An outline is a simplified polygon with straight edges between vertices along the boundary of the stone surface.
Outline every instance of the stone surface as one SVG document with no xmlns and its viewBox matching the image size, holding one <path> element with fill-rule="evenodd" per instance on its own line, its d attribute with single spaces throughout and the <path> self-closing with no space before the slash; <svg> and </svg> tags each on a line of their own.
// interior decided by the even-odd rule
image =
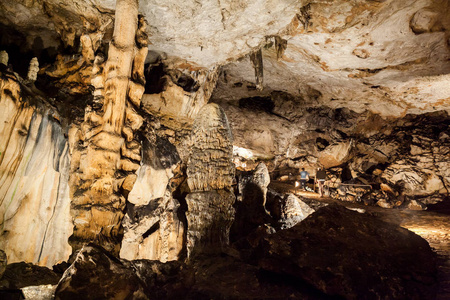
<svg viewBox="0 0 450 300">
<path fill-rule="evenodd" d="M 158 260 L 164 262 L 180 259 L 183 254 L 182 251 L 185 247 L 184 242 L 185 224 L 179 216 L 179 202 L 171 196 L 169 191 L 162 197 L 151 201 L 146 205 L 136 205 L 128 204 L 127 212 L 122 223 L 124 227 L 124 238 L 123 238 L 119 257 L 131 260 L 136 259 L 145 259 Z"/>
<path fill-rule="evenodd" d="M 8 73 L 1 73 L 0 84 L 1 93 L 0 106 L 0 139 L 5 142 L 0 143 L 0 221 L 1 227 L 0 246 L 6 253 L 9 263 L 24 261 L 50 266 L 69 257 L 71 250 L 67 240 L 72 230 L 72 223 L 70 219 L 70 204 L 68 180 L 69 174 L 70 156 L 68 152 L 68 145 L 63 130 L 55 118 L 57 114 L 50 110 L 41 110 L 28 104 L 26 99 L 19 97 L 22 92 L 17 78 L 13 75 Z M 26 239 L 27 247 L 23 246 Z"/>
<path fill-rule="evenodd" d="M 186 172 L 188 185 L 191 193 L 186 196 L 187 210 L 186 215 L 188 227 L 187 234 L 187 252 L 188 256 L 206 251 L 213 252 L 225 248 L 229 242 L 229 231 L 234 219 L 234 208 L 235 196 L 231 188 L 235 170 L 232 161 L 232 139 L 231 130 L 226 115 L 219 105 L 213 103 L 204 106 L 200 111 L 193 124 L 191 138 L 192 144 Z"/>
<path fill-rule="evenodd" d="M 225 190 L 194 192 L 187 195 L 186 200 L 188 207 L 186 215 L 188 227 L 187 230 L 187 243 L 188 257 L 201 252 L 216 252 L 226 247 L 229 243 L 230 228 L 233 222 L 235 213 L 233 206 L 235 200 L 235 196 L 232 192 Z"/>
<path fill-rule="evenodd" d="M 434 299 L 436 290 L 436 275 L 435 256 L 427 242 L 410 231 L 384 222 L 371 216 L 352 211 L 338 205 L 329 205 L 322 208 L 292 228 L 280 231 L 264 238 L 256 252 L 258 264 L 261 268 L 283 274 L 287 274 L 306 281 L 329 295 L 339 296 L 349 299 L 397 297 L 402 298 L 418 297 L 425 299 Z"/>
<path fill-rule="evenodd" d="M 21 289 L 25 298 L 25 299 L 46 300 L 50 300 L 54 299 L 54 295 L 56 288 L 56 284 L 54 285 L 49 285 L 31 286 L 25 287 Z"/>
<path fill-rule="evenodd" d="M 190 155 L 187 167 L 188 184 L 191 191 L 205 191 L 225 189 L 230 189 L 234 175 L 234 168 L 232 164 L 232 145 L 233 139 L 227 117 L 222 109 L 219 105 L 213 103 L 204 106 L 198 114 L 192 128 L 192 146 L 190 150 Z"/>
<path fill-rule="evenodd" d="M 256 167 L 254 170 L 240 173 L 238 180 L 238 197 L 235 205 L 236 213 L 235 219 L 231 229 L 231 237 L 233 241 L 237 240 L 248 235 L 254 231 L 259 227 L 271 222 L 272 220 L 270 213 L 266 207 L 268 186 L 270 182 L 270 176 L 266 165 L 261 162 Z"/>
<path fill-rule="evenodd" d="M 318 159 L 320 164 L 326 169 L 344 164 L 349 160 L 353 142 L 351 140 L 346 142 L 334 144 L 327 147 L 319 153 Z"/>
<path fill-rule="evenodd" d="M 116 2 L 116 10 L 113 36 L 108 49 L 108 59 L 103 63 L 102 57 L 94 58 L 94 65 L 92 71 L 95 82 L 93 105 L 86 106 L 85 110 L 84 121 L 70 136 L 71 151 L 76 158 L 71 163 L 71 176 L 70 180 L 72 201 L 71 212 L 74 219 L 74 231 L 70 239 L 70 243 L 74 250 L 80 249 L 85 242 L 95 241 L 116 255 L 119 255 L 123 231 L 121 223 L 126 199 L 132 185 L 132 175 L 139 167 L 140 157 L 139 144 L 136 140 L 135 133 L 143 124 L 143 119 L 138 112 L 141 94 L 135 91 L 137 87 L 145 84 L 143 73 L 146 52 L 138 51 L 147 47 L 146 24 L 143 19 L 138 17 L 138 0 L 121 0 Z M 91 61 L 91 57 L 85 53 L 85 60 Z M 88 46 L 96 47 L 88 43 L 84 43 L 85 51 Z M 120 190 L 122 183 L 126 183 L 127 187 Z M 134 85 L 134 89 L 127 88 Z"/>
<path fill-rule="evenodd" d="M 290 228 L 294 226 L 298 223 L 302 221 L 308 216 L 315 211 L 300 199 L 292 194 L 285 195 L 284 204 L 282 208 L 280 221 L 281 225 L 281 229 L 285 229 Z"/>
<path fill-rule="evenodd" d="M 268 39 L 263 49 L 264 81 L 264 89 L 261 93 L 251 89 L 235 89 L 232 85 L 239 84 L 248 85 L 255 82 L 253 66 L 249 58 L 228 64 L 223 70 L 227 77 L 219 78 L 218 86 L 224 86 L 223 94 L 230 100 L 234 97 L 267 96 L 273 91 L 288 92 L 296 97 L 305 105 L 325 104 L 335 108 L 346 107 L 359 112 L 367 110 L 385 117 L 393 116 L 400 117 L 410 113 L 432 112 L 436 109 L 449 110 L 448 74 L 449 70 L 448 58 L 450 54 L 447 40 L 450 24 L 447 17 L 450 8 L 447 1 L 414 1 L 414 5 L 392 1 L 358 1 L 350 3 L 346 1 L 318 2 L 302 6 L 288 29 L 287 46 L 282 57 L 278 59 L 277 50 L 273 39 Z"/>
<path fill-rule="evenodd" d="M 55 299 L 149 299 L 145 294 L 145 286 L 127 262 L 122 262 L 100 247 L 93 244 L 87 244 L 78 253 L 72 265 L 66 270 L 58 284 L 55 294 Z"/>
<path fill-rule="evenodd" d="M 39 266 L 28 263 L 21 262 L 17 263 L 8 264 L 4 273 L 0 280 L 1 288 L 4 289 L 19 289 L 30 286 L 53 285 L 53 286 L 57 284 L 61 277 L 61 276 L 46 267 Z"/>
</svg>

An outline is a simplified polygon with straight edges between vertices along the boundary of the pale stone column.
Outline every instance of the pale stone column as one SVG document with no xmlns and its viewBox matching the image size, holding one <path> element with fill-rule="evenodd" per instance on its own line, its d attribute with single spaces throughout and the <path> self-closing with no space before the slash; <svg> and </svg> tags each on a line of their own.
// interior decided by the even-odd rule
<svg viewBox="0 0 450 300">
<path fill-rule="evenodd" d="M 77 251 L 85 242 L 94 241 L 114 254 L 118 255 L 123 232 L 121 223 L 126 201 L 126 196 L 133 186 L 135 178 L 134 172 L 138 169 L 141 158 L 140 145 L 133 133 L 143 125 L 143 119 L 137 112 L 144 89 L 145 79 L 143 75 L 144 62 L 147 51 L 147 36 L 145 32 L 145 20 L 138 16 L 138 0 L 116 0 L 115 24 L 113 38 L 109 48 L 107 60 L 104 64 L 101 56 L 94 57 L 93 76 L 92 83 L 95 88 L 94 95 L 94 107 L 87 107 L 84 122 L 79 129 L 75 128 L 70 135 L 72 149 L 71 184 L 72 208 L 71 212 L 74 219 L 74 232 L 70 239 L 72 247 Z M 92 43 L 83 43 L 83 47 L 89 47 Z M 90 49 L 84 49 L 82 53 L 91 53 Z"/>
</svg>

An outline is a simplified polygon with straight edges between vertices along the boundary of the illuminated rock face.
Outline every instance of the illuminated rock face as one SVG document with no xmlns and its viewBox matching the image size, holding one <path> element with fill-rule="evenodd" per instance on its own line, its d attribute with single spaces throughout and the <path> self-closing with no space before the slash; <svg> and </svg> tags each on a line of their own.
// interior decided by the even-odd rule
<svg viewBox="0 0 450 300">
<path fill-rule="evenodd" d="M 70 243 L 75 250 L 81 248 L 84 243 L 94 241 L 118 256 L 123 232 L 122 221 L 126 198 L 136 178 L 134 172 L 138 169 L 141 158 L 140 145 L 134 134 L 143 125 L 143 119 L 136 111 L 139 107 L 145 81 L 143 74 L 144 61 L 147 54 L 147 37 L 145 33 L 145 22 L 142 18 L 138 19 L 137 1 L 131 0 L 117 1 L 113 39 L 109 46 L 107 62 L 103 65 L 100 57 L 95 58 L 92 71 L 94 75 L 94 105 L 86 108 L 84 121 L 79 128 L 73 127 L 70 136 L 71 150 L 74 158 L 71 165 L 71 195 L 73 199 L 71 206 L 71 213 L 74 219 L 74 232 L 70 239 Z M 85 61 L 90 62 L 91 57 L 85 48 Z M 88 42 L 84 47 L 91 46 Z"/>
<path fill-rule="evenodd" d="M 70 157 L 68 150 L 68 145 L 61 127 L 53 117 L 52 112 L 40 110 L 26 104 L 20 96 L 21 90 L 15 76 L 9 73 L 1 73 L 0 81 L 0 141 L 0 209 L 0 249 L 5 251 L 9 263 L 25 261 L 47 266 L 51 266 L 61 261 L 67 260 L 72 250 L 68 243 L 68 238 L 72 232 L 72 224 L 70 216 L 70 203 L 68 179 L 69 175 Z"/>
</svg>

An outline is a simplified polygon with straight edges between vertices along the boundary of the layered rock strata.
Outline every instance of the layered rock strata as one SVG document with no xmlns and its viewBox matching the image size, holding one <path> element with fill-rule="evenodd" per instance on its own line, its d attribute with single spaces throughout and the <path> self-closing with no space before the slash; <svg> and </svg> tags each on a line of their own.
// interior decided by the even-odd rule
<svg viewBox="0 0 450 300">
<path fill-rule="evenodd" d="M 234 210 L 232 206 L 235 200 L 235 196 L 231 188 L 234 176 L 234 166 L 232 162 L 232 137 L 227 118 L 223 110 L 216 104 L 208 104 L 201 109 L 194 122 L 192 130 L 192 145 L 189 160 L 187 166 L 187 180 L 191 193 L 186 196 L 188 208 L 186 215 L 188 224 L 187 237 L 187 246 L 188 256 L 205 251 L 214 251 L 228 245 L 229 239 L 229 230 L 234 218 Z"/>
<path fill-rule="evenodd" d="M 70 157 L 64 132 L 57 120 L 58 116 L 54 111 L 32 106 L 20 95 L 29 95 L 30 88 L 25 86 L 21 87 L 19 82 L 23 80 L 2 69 L 0 73 L 0 138 L 0 205 L 0 249 L 4 250 L 10 263 L 25 261 L 43 265 L 50 266 L 69 257 L 71 249 L 67 241 L 72 232 L 72 227 L 70 215 L 70 203 L 68 179 L 69 175 Z M 39 103 L 43 104 L 41 100 L 33 99 Z"/>
<path fill-rule="evenodd" d="M 79 249 L 86 241 L 95 241 L 113 253 L 118 255 L 123 232 L 121 224 L 125 207 L 125 197 L 131 189 L 136 177 L 133 173 L 138 169 L 141 158 L 139 141 L 135 138 L 135 133 L 142 125 L 143 119 L 136 111 L 139 107 L 145 81 L 143 74 L 144 63 L 147 52 L 147 37 L 145 33 L 145 23 L 142 17 L 138 17 L 138 3 L 134 0 L 122 0 L 116 2 L 116 14 L 113 38 L 108 51 L 108 60 L 103 64 L 100 54 L 94 60 L 92 84 L 95 88 L 93 105 L 86 108 L 84 121 L 80 128 L 72 127 L 69 134 L 72 154 L 71 175 L 70 181 L 72 198 L 71 213 L 74 219 L 74 232 L 69 241 L 74 249 Z M 85 60 L 89 60 L 92 56 L 86 54 Z M 90 53 L 86 49 L 83 53 Z M 85 43 L 85 47 L 91 44 Z"/>
</svg>

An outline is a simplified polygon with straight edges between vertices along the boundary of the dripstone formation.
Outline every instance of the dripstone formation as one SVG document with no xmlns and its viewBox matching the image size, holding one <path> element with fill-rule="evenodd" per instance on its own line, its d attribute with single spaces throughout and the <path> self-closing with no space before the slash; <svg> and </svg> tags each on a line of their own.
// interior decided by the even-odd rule
<svg viewBox="0 0 450 300">
<path fill-rule="evenodd" d="M 186 214 L 188 223 L 187 240 L 188 257 L 197 252 L 212 251 L 225 247 L 229 241 L 229 230 L 234 219 L 234 210 L 232 206 L 235 200 L 235 196 L 231 189 L 234 176 L 234 167 L 232 163 L 232 136 L 226 115 L 218 104 L 208 104 L 201 109 L 194 122 L 192 130 L 192 144 L 191 153 L 187 167 L 188 184 L 191 191 L 186 198 L 188 209 Z"/>
<path fill-rule="evenodd" d="M 116 6 L 116 15 L 113 39 L 109 46 L 108 59 L 105 64 L 101 55 L 95 56 L 93 70 L 94 104 L 86 108 L 84 124 L 79 128 L 73 128 L 71 133 L 72 157 L 70 185 L 72 198 L 71 211 L 74 221 L 74 232 L 69 241 L 73 248 L 78 249 L 87 241 L 95 241 L 113 253 L 118 254 L 123 233 L 121 222 L 126 201 L 123 191 L 130 190 L 136 177 L 133 173 L 138 169 L 141 158 L 140 151 L 140 144 L 136 139 L 134 134 L 142 125 L 143 119 L 137 112 L 144 89 L 145 79 L 143 75 L 144 62 L 147 51 L 147 37 L 145 33 L 145 21 L 138 17 L 138 0 L 118 0 Z M 92 59 L 91 50 L 85 48 L 84 52 L 86 61 Z M 86 42 L 82 45 L 86 47 L 91 44 Z"/>
</svg>

